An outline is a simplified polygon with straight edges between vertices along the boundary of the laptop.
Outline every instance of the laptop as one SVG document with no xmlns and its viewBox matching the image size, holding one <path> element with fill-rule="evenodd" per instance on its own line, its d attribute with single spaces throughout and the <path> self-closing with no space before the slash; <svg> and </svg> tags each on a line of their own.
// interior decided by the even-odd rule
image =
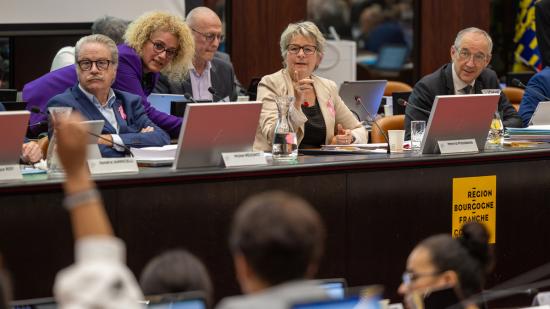
<svg viewBox="0 0 550 309">
<path fill-rule="evenodd" d="M 542 101 L 544 102 L 539 102 L 530 120 L 529 125 L 529 126 L 534 125 L 550 125 L 550 101 Z"/>
<path fill-rule="evenodd" d="M 187 104 L 179 137 L 173 169 L 179 169 L 197 167 L 205 167 L 222 166 L 222 152 L 238 152 L 251 151 L 259 121 L 262 103 L 256 100 L 255 102 L 228 102 L 206 103 L 191 103 Z"/>
<path fill-rule="evenodd" d="M 169 294 L 165 294 L 147 297 L 148 299 L 147 304 L 147 308 L 156 309 L 208 309 L 207 305 L 206 296 L 204 292 L 198 291 L 194 291 L 190 292 L 186 292 Z"/>
<path fill-rule="evenodd" d="M 11 101 L 17 101 L 17 90 L 15 89 L 0 89 L 0 102 Z"/>
<path fill-rule="evenodd" d="M 330 298 L 335 299 L 343 299 L 345 296 L 345 292 L 347 285 L 347 281 L 343 278 L 332 278 L 330 279 L 321 279 L 317 280 L 320 286 L 324 288 Z"/>
<path fill-rule="evenodd" d="M 398 103 L 399 99 L 402 99 L 408 102 L 411 92 L 393 92 L 392 95 L 392 105 L 393 115 L 401 115 L 405 114 L 405 111 L 406 107 L 401 105 Z"/>
<path fill-rule="evenodd" d="M 362 81 L 346 81 L 340 86 L 339 95 L 348 107 L 360 121 L 369 121 L 373 120 L 370 116 L 375 117 L 380 106 L 382 97 L 387 83 L 387 80 L 366 80 Z M 362 105 L 361 107 L 359 102 L 357 102 L 356 97 L 360 97 Z"/>
<path fill-rule="evenodd" d="M 407 58 L 409 51 L 407 46 L 401 45 L 385 45 L 380 48 L 376 62 L 372 67 L 377 70 L 390 71 L 400 71 L 403 67 Z"/>
<path fill-rule="evenodd" d="M 153 93 L 148 96 L 148 100 L 154 108 L 164 113 L 176 116 L 182 117 L 185 111 L 185 107 L 187 103 L 191 103 L 192 101 L 188 99 L 183 95 L 179 94 L 165 94 Z M 211 100 L 194 100 L 198 103 L 205 103 L 212 102 Z"/>
<path fill-rule="evenodd" d="M 26 110 L 26 108 L 27 102 L 23 101 L 2 101 L 1 103 L 3 104 L 7 112 L 8 111 L 17 111 Z"/>
<path fill-rule="evenodd" d="M 22 146 L 27 129 L 30 113 L 29 111 L 6 111 L 4 112 L 0 112 L 0 140 L 2 141 L 2 145 L 0 148 L 0 165 L 8 165 L 19 164 L 19 162 L 22 150 Z"/>
<path fill-rule="evenodd" d="M 57 303 L 56 305 L 55 299 L 50 297 L 51 298 L 39 298 L 23 300 L 12 301 L 9 306 L 13 309 L 56 309 L 57 307 Z"/>
<path fill-rule="evenodd" d="M 439 153 L 438 141 L 466 139 L 475 139 L 479 151 L 484 149 L 493 116 L 497 108 L 500 97 L 500 94 L 475 94 L 471 95 L 452 95 L 436 96 L 426 128 L 421 147 L 421 153 L 426 154 L 434 154 Z"/>
</svg>

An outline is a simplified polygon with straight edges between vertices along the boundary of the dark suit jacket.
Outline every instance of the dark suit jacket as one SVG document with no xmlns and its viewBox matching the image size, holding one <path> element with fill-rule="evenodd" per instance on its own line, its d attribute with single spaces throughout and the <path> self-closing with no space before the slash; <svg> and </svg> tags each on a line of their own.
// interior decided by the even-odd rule
<svg viewBox="0 0 550 309">
<path fill-rule="evenodd" d="M 211 72 L 210 72 L 212 88 L 216 91 L 216 95 L 213 97 L 215 102 L 229 96 L 231 101 L 236 101 L 237 95 L 235 84 L 234 72 L 231 63 L 225 61 L 215 57 L 211 60 Z M 166 76 L 161 75 L 155 87 L 154 92 L 158 93 L 175 94 L 183 94 L 188 93 L 194 96 L 192 90 L 192 86 L 189 75 L 183 82 L 178 83 L 170 82 Z"/>
<path fill-rule="evenodd" d="M 455 95 L 452 73 L 452 64 L 450 63 L 443 66 L 436 71 L 422 78 L 414 87 L 409 99 L 409 105 L 414 105 L 430 112 L 436 95 Z M 521 127 L 522 123 L 520 117 L 505 95 L 501 92 L 498 108 L 505 127 Z M 475 81 L 474 90 L 475 94 L 480 94 L 482 89 L 496 89 L 500 88 L 496 73 L 490 69 L 484 69 Z M 405 113 L 405 121 L 406 139 L 410 139 L 410 121 L 417 120 L 422 120 L 427 121 L 430 116 L 425 113 L 417 110 L 407 105 Z"/>
<path fill-rule="evenodd" d="M 139 147 L 162 146 L 170 143 L 170 139 L 167 133 L 154 124 L 148 117 L 141 102 L 141 97 L 122 91 L 114 90 L 116 98 L 113 108 L 116 119 L 119 125 L 119 135 L 124 143 L 128 147 Z M 57 106 L 64 106 L 71 107 L 76 110 L 89 120 L 104 120 L 105 122 L 102 134 L 117 134 L 115 129 L 107 120 L 95 106 L 76 85 L 68 89 L 61 94 L 54 96 L 47 104 L 48 107 Z M 104 145 L 99 145 L 101 153 L 103 157 L 117 157 L 124 156 L 124 154 Z M 154 127 L 154 132 L 141 133 L 140 130 L 148 126 Z M 120 110 L 120 106 L 126 116 L 124 120 Z"/>
<path fill-rule="evenodd" d="M 536 33 L 536 37 L 538 42 L 538 46 L 542 56 L 543 67 L 550 66 L 550 0 L 542 0 L 535 3 L 535 13 Z"/>
</svg>

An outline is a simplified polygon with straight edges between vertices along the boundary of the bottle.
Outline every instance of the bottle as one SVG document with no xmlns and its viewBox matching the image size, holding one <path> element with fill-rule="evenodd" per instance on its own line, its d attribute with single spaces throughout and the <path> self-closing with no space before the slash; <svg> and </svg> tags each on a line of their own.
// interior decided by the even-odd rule
<svg viewBox="0 0 550 309">
<path fill-rule="evenodd" d="M 490 130 L 488 136 L 488 142 L 491 144 L 497 145 L 501 145 L 503 141 L 504 131 L 504 127 L 499 114 L 498 110 L 494 113 L 493 118 L 491 123 Z"/>
<path fill-rule="evenodd" d="M 275 98 L 278 112 L 278 118 L 274 132 L 272 146 L 272 154 L 274 160 L 285 161 L 289 161 L 296 160 L 298 155 L 297 138 L 293 128 L 290 124 L 289 117 L 289 111 L 290 107 L 294 102 L 295 98 L 291 96 L 280 96 Z"/>
</svg>

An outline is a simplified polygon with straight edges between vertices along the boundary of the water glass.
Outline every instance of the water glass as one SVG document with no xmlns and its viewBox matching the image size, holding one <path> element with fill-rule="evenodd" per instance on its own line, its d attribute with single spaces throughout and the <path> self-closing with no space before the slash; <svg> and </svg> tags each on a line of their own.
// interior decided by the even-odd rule
<svg viewBox="0 0 550 309">
<path fill-rule="evenodd" d="M 424 121 L 411 121 L 411 146 L 412 150 L 420 150 L 422 142 L 426 127 L 426 122 Z"/>
</svg>

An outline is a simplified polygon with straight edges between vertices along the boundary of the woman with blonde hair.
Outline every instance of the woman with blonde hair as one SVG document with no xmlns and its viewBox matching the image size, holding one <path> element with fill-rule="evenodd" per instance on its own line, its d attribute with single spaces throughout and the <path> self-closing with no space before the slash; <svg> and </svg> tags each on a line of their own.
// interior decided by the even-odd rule
<svg viewBox="0 0 550 309">
<path fill-rule="evenodd" d="M 194 41 L 190 30 L 182 17 L 168 12 L 152 11 L 143 14 L 130 24 L 124 36 L 125 43 L 118 45 L 119 59 L 116 78 L 112 88 L 119 90 L 126 91 L 142 97 L 142 103 L 149 118 L 157 125 L 173 137 L 178 137 L 182 119 L 156 110 L 147 100 L 148 95 L 152 92 L 161 72 L 168 76 L 175 81 L 183 80 L 194 54 Z M 78 83 L 74 64 L 47 74 L 25 85 L 23 92 L 23 99 L 28 102 L 29 109 L 36 106 L 45 111 L 47 102 L 54 96 L 63 92 Z M 45 114 L 33 113 L 31 117 L 30 123 L 38 123 L 46 119 Z"/>
</svg>

